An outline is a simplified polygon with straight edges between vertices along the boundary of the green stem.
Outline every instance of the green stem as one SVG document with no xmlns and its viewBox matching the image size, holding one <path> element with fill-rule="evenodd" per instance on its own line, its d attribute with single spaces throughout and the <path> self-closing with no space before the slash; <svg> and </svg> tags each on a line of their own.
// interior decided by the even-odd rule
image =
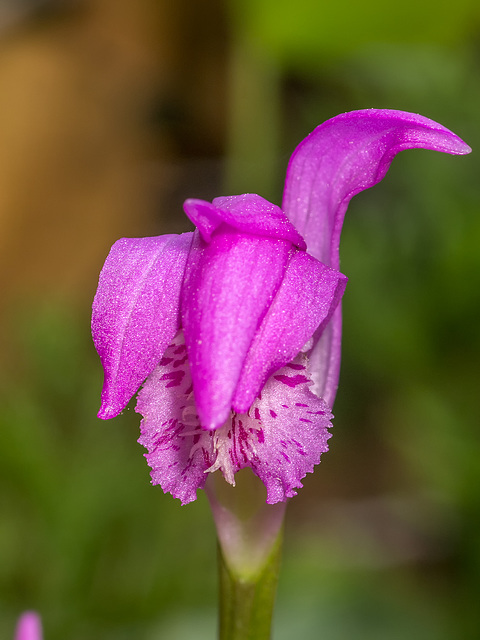
<svg viewBox="0 0 480 640">
<path fill-rule="evenodd" d="M 266 491 L 261 481 L 247 468 L 235 474 L 236 487 L 228 485 L 218 472 L 207 478 L 206 489 L 216 526 L 219 545 L 220 640 L 269 640 L 280 561 L 285 503 L 266 504 Z"/>
<path fill-rule="evenodd" d="M 218 547 L 220 607 L 219 620 L 219 640 L 269 640 L 271 636 L 271 625 L 279 570 L 281 551 L 282 533 L 280 532 L 269 557 L 261 572 L 251 580 L 246 580 L 232 572 L 226 564 L 220 544 Z"/>
</svg>

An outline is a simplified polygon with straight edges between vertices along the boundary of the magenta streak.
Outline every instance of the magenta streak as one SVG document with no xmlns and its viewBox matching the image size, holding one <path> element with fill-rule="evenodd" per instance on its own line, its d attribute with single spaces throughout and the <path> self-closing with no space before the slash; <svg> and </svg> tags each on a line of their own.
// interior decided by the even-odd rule
<svg viewBox="0 0 480 640">
<path fill-rule="evenodd" d="M 274 376 L 274 380 L 275 379 L 292 388 L 293 388 L 301 384 L 310 381 L 307 377 L 301 375 L 297 375 L 292 377 L 281 374 Z"/>
<path fill-rule="evenodd" d="M 184 370 L 179 370 L 175 371 L 171 371 L 162 375 L 160 378 L 161 381 L 167 380 L 171 381 L 164 385 L 168 388 L 178 386 L 180 385 L 185 374 Z"/>
<path fill-rule="evenodd" d="M 180 354 L 186 350 L 186 345 L 183 344 L 178 346 L 173 351 L 175 355 L 179 355 Z"/>
</svg>

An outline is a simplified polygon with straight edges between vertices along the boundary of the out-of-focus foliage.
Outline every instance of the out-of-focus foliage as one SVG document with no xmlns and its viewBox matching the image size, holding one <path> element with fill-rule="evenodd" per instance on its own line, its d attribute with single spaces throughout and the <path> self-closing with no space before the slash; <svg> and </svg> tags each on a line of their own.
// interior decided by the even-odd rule
<svg viewBox="0 0 480 640">
<path fill-rule="evenodd" d="M 0 427 L 0 480 L 1 506 L 0 549 L 1 637 L 9 637 L 4 613 L 30 607 L 43 613 L 49 638 L 139 638 L 159 620 L 175 614 L 178 609 L 212 607 L 215 578 L 214 530 L 203 496 L 188 511 L 150 486 L 147 466 L 142 456 L 144 449 L 137 444 L 139 416 L 129 409 L 116 421 L 101 422 L 95 417 L 102 377 L 87 329 L 88 317 L 82 312 L 82 321 L 59 307 L 44 307 L 18 316 L 16 347 L 19 359 L 16 371 L 2 372 Z"/>
<path fill-rule="evenodd" d="M 277 611 L 275 639 L 334 640 L 476 640 L 480 626 L 477 599 L 480 588 L 480 413 L 478 402 L 480 287 L 480 198 L 478 152 L 480 148 L 480 84 L 478 6 L 466 0 L 455 3 L 408 2 L 387 7 L 382 3 L 259 2 L 233 3 L 232 39 L 251 55 L 234 94 L 240 117 L 231 126 L 248 123 L 247 161 L 259 187 L 272 172 L 266 161 L 277 163 L 276 202 L 280 200 L 284 168 L 295 145 L 317 124 L 343 110 L 384 107 L 420 112 L 453 129 L 475 149 L 463 159 L 415 150 L 398 156 L 382 184 L 352 200 L 342 239 L 342 271 L 350 277 L 345 297 L 343 366 L 330 451 L 291 504 Z M 0 367 L 0 637 L 11 638 L 15 618 L 23 608 L 38 608 L 44 617 L 46 639 L 203 640 L 214 636 L 215 578 L 214 532 L 204 496 L 185 508 L 150 485 L 142 448 L 137 444 L 139 416 L 131 408 L 115 421 L 100 422 L 96 417 L 101 380 L 100 366 L 90 342 L 86 302 L 80 312 L 73 290 L 69 306 L 11 299 L 3 310 Z M 218 61 L 211 68 L 213 30 L 204 42 L 196 31 L 197 66 L 205 65 L 205 96 L 179 73 L 144 121 L 124 133 L 129 140 L 151 128 L 151 155 L 158 158 L 159 125 L 169 131 L 164 164 L 138 164 L 138 175 L 157 173 L 163 183 L 192 181 L 190 190 L 180 189 L 169 203 L 179 211 L 174 230 L 181 229 L 181 195 L 212 197 L 218 195 L 201 176 L 212 173 L 211 159 L 204 162 L 198 142 L 215 120 L 211 97 L 221 95 Z M 75 16 L 68 25 L 73 74 L 87 42 L 104 42 L 97 55 L 111 83 L 100 104 L 117 105 L 124 116 L 114 118 L 118 149 L 125 149 L 120 122 L 128 123 L 133 102 L 122 102 L 125 79 L 119 72 L 133 51 L 142 59 L 131 31 L 116 39 L 86 23 L 80 10 L 84 33 L 75 45 Z M 117 222 L 107 196 L 94 214 L 108 209 L 112 243 L 125 232 L 125 211 L 132 210 L 129 225 L 139 225 L 135 198 L 130 195 Z M 78 185 L 61 202 L 76 201 L 75 192 L 87 201 L 92 158 L 81 144 Z M 108 194 L 124 179 L 126 163 L 109 167 Z M 197 135 L 183 98 L 207 115 Z M 38 220 L 24 183 L 29 217 L 41 228 L 44 203 L 39 203 Z M 111 68 L 123 78 L 117 100 L 112 100 Z M 169 228 L 170 208 L 159 212 L 158 232 Z M 22 239 L 21 217 L 3 228 Z M 83 75 L 90 105 L 92 87 L 104 87 L 99 73 L 93 84 Z M 85 258 L 93 251 L 94 238 L 75 247 Z M 65 219 L 82 226 L 76 207 L 65 209 Z M 96 162 L 109 157 L 100 138 Z M 273 58 L 254 67 L 262 48 Z M 262 107 L 262 85 L 275 103 Z M 191 4 L 179 2 L 180 14 L 190 16 Z M 101 111 L 96 111 L 95 130 L 103 131 Z M 15 269 L 5 268 L 4 278 L 15 281 Z M 247 173 L 236 178 L 249 191 Z M 49 203 L 58 198 L 53 178 Z M 175 42 L 162 42 L 163 51 L 174 50 Z M 61 227 L 55 228 L 54 243 L 61 242 Z M 122 56 L 117 59 L 114 42 L 121 43 Z M 240 127 L 229 139 L 246 137 Z M 34 169 L 35 153 L 26 159 Z M 48 233 L 41 239 L 48 250 Z M 66 37 L 63 31 L 55 53 Z"/>
<path fill-rule="evenodd" d="M 467 37 L 475 33 L 480 21 L 480 8 L 476 0 L 460 0 L 454 3 L 444 0 L 405 0 L 387 5 L 383 0 L 340 0 L 333 2 L 314 0 L 230 0 L 238 21 L 253 40 L 264 47 L 280 61 L 287 64 L 294 63 L 309 67 L 316 66 L 331 56 L 343 56 L 357 52 L 360 48 L 373 42 L 396 44 L 438 43 L 444 45 L 460 44 Z"/>
</svg>

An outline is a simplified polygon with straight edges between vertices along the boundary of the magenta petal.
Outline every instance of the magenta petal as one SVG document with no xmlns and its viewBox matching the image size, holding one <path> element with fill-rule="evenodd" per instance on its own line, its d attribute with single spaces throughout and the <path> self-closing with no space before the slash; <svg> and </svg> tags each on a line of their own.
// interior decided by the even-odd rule
<svg viewBox="0 0 480 640">
<path fill-rule="evenodd" d="M 98 417 L 105 419 L 115 417 L 126 405 L 143 381 L 154 368 L 177 332 L 180 321 L 179 314 L 180 294 L 186 262 L 193 233 L 146 238 L 124 238 L 114 244 L 102 270 L 96 295 L 93 303 L 92 332 L 94 343 L 103 365 L 105 376 L 102 394 L 102 402 Z"/>
<path fill-rule="evenodd" d="M 27 611 L 21 615 L 17 624 L 15 635 L 15 640 L 42 640 L 42 627 L 39 615 L 33 611 Z"/>
<path fill-rule="evenodd" d="M 255 398 L 271 374 L 292 360 L 312 336 L 317 328 L 320 334 L 339 302 L 345 289 L 347 278 L 304 252 L 296 251 L 289 263 L 282 283 L 252 343 L 244 363 L 232 404 L 234 410 L 241 413 L 247 411 Z"/>
<path fill-rule="evenodd" d="M 215 198 L 212 203 L 195 199 L 186 200 L 184 204 L 185 212 L 198 229 L 204 241 L 209 242 L 214 231 L 223 223 L 245 234 L 264 236 L 288 241 L 302 249 L 306 248 L 304 240 L 280 208 L 256 194 L 244 194 L 244 195 L 220 197 Z"/>
<path fill-rule="evenodd" d="M 229 416 L 232 399 L 246 355 L 255 334 L 283 279 L 291 246 L 289 242 L 258 236 L 241 235 L 226 227 L 224 231 L 216 233 L 208 245 L 197 236 L 189 257 L 182 297 L 182 321 L 192 374 L 196 403 L 202 426 L 209 429 L 219 428 Z"/>
<path fill-rule="evenodd" d="M 307 243 L 309 253 L 324 263 L 337 269 L 339 264 L 338 251 L 343 218 L 350 199 L 359 192 L 376 184 L 384 177 L 394 156 L 401 150 L 416 148 L 422 148 L 454 154 L 466 154 L 472 150 L 459 137 L 438 123 L 416 114 L 392 110 L 376 110 L 372 109 L 346 113 L 332 118 L 318 127 L 298 145 L 289 162 L 283 200 L 283 209 Z"/>
</svg>

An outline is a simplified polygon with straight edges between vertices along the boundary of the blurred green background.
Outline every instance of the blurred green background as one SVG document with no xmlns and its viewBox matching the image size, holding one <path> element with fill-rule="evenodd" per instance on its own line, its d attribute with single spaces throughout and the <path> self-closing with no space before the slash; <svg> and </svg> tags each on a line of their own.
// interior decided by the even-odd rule
<svg viewBox="0 0 480 640">
<path fill-rule="evenodd" d="M 118 237 L 180 232 L 190 228 L 182 212 L 183 198 L 255 191 L 280 204 L 284 171 L 293 148 L 316 124 L 343 111 L 371 107 L 417 111 L 453 129 L 473 147 L 475 154 L 461 159 L 418 150 L 399 155 L 382 184 L 354 199 L 347 215 L 342 244 L 342 271 L 350 277 L 345 297 L 343 365 L 330 451 L 290 505 L 275 624 L 275 639 L 370 640 L 475 640 L 480 634 L 480 422 L 479 418 L 480 164 L 480 10 L 476 1 L 441 2 L 410 0 L 391 7 L 382 2 L 251 0 L 178 0 L 4 0 L 0 5 L 0 365 L 0 638 L 11 638 L 16 617 L 27 607 L 41 611 L 47 640 L 136 639 L 200 640 L 215 637 L 216 581 L 214 530 L 204 496 L 185 508 L 149 484 L 148 469 L 137 440 L 139 419 L 132 407 L 112 422 L 96 419 L 102 373 L 89 337 L 89 309 L 99 271 L 110 246 Z"/>
</svg>

